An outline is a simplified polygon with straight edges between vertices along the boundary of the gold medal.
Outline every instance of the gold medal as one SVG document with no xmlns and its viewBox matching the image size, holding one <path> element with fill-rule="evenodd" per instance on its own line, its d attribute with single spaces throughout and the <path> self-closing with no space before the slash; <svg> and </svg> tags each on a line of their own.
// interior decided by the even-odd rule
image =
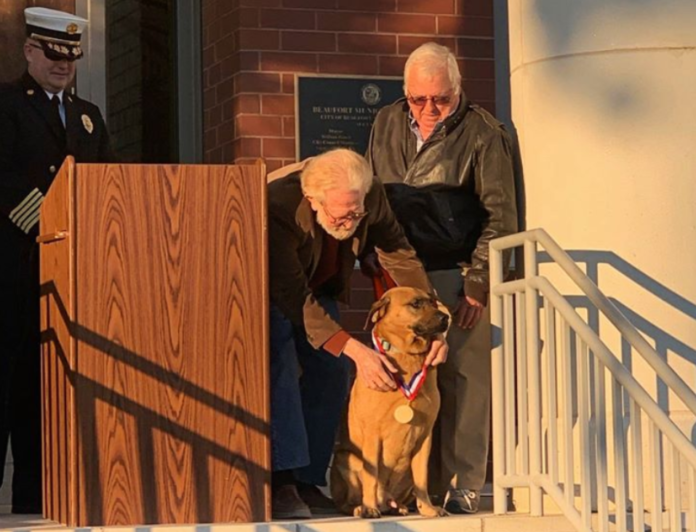
<svg viewBox="0 0 696 532">
<path fill-rule="evenodd" d="M 401 405 L 395 409 L 394 413 L 394 417 L 396 421 L 402 424 L 407 424 L 411 422 L 414 416 L 414 412 L 412 408 L 408 405 Z"/>
</svg>

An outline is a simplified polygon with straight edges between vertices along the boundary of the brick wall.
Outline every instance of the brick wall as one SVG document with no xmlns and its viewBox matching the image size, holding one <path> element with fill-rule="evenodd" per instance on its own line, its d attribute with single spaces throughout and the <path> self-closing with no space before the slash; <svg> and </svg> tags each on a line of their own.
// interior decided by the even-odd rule
<svg viewBox="0 0 696 532">
<path fill-rule="evenodd" d="M 142 157 L 142 90 L 142 39 L 138 29 L 141 25 L 141 11 L 136 0 L 112 0 L 105 5 L 107 21 L 116 21 L 120 23 L 107 25 L 106 38 L 109 45 L 106 49 L 107 57 L 107 92 L 108 122 L 112 147 L 122 160 L 127 162 L 140 161 Z"/>
<path fill-rule="evenodd" d="M 263 156 L 270 171 L 295 160 L 294 73 L 311 73 L 402 76 L 406 57 L 420 44 L 433 40 L 449 47 L 458 56 L 465 91 L 471 99 L 494 112 L 495 89 L 494 82 L 493 0 L 203 0 L 204 136 L 205 161 L 211 163 L 241 163 Z M 345 329 L 366 340 L 362 329 L 372 297 L 371 284 L 357 272 L 353 279 L 351 308 L 343 309 L 342 322 Z"/>
<path fill-rule="evenodd" d="M 294 73 L 317 73 L 400 76 L 409 53 L 422 43 L 434 40 L 451 48 L 458 56 L 464 80 L 464 88 L 470 98 L 494 111 L 494 87 L 493 0 L 203 0 L 204 140 L 205 160 L 212 163 L 237 162 L 262 156 L 271 170 L 295 160 Z"/>
</svg>

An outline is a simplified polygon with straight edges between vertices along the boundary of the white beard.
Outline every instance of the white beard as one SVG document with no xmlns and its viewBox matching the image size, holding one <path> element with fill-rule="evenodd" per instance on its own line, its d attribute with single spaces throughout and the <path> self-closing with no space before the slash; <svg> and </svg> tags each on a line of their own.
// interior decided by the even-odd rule
<svg viewBox="0 0 696 532">
<path fill-rule="evenodd" d="M 330 226 L 323 217 L 320 213 L 317 213 L 317 221 L 327 234 L 340 241 L 345 240 L 349 238 L 354 234 L 358 227 L 359 223 L 354 222 L 349 230 L 343 227 L 335 228 Z"/>
</svg>

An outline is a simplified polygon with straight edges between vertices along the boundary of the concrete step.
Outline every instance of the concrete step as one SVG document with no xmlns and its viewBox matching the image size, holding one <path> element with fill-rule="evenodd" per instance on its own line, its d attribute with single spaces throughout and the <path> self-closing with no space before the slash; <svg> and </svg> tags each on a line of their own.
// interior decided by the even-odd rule
<svg viewBox="0 0 696 532">
<path fill-rule="evenodd" d="M 102 527 L 68 528 L 40 518 L 40 516 L 0 515 L 0 532 L 31 532 L 35 530 L 43 532 L 573 532 L 573 528 L 569 521 L 562 516 L 534 517 L 519 515 L 496 516 L 483 512 L 472 516 L 451 516 L 443 518 L 428 519 L 416 516 L 403 518 L 384 518 L 376 520 L 365 520 L 347 517 L 337 517 L 296 522 L 280 522 L 245 524 L 201 524 L 188 526 L 174 525 L 150 525 L 135 527 Z"/>
</svg>

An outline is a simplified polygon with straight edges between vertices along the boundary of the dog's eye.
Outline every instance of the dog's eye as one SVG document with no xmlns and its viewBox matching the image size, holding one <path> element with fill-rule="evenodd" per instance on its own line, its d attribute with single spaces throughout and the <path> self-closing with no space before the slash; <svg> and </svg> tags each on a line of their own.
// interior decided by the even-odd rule
<svg viewBox="0 0 696 532">
<path fill-rule="evenodd" d="M 420 309 L 421 308 L 423 303 L 422 300 L 414 300 L 409 303 L 409 304 L 412 308 L 416 309 Z"/>
</svg>

